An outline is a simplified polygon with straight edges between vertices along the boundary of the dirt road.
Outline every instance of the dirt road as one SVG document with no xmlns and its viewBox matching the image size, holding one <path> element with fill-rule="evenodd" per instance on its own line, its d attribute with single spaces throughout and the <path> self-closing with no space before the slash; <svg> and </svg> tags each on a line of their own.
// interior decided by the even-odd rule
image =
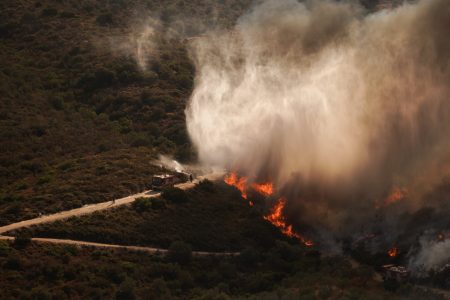
<svg viewBox="0 0 450 300">
<path fill-rule="evenodd" d="M 129 246 L 113 244 L 107 244 L 91 242 L 62 239 L 42 238 L 32 238 L 31 241 L 39 243 L 49 243 L 54 244 L 73 245 L 83 247 L 87 247 L 102 248 L 124 250 L 140 252 L 145 252 L 151 254 L 157 254 L 159 253 L 164 254 L 169 251 L 166 249 L 148 247 L 138 246 Z M 239 252 L 212 252 L 196 251 L 192 251 L 193 256 L 234 256 L 239 255 Z M 0 240 L 14 240 L 14 237 L 8 236 L 0 236 Z"/>
<path fill-rule="evenodd" d="M 162 193 L 154 191 L 148 190 L 146 191 L 118 199 L 95 204 L 88 205 L 78 208 L 66 211 L 59 212 L 51 215 L 44 215 L 37 218 L 26 220 L 0 227 L 0 235 L 9 231 L 40 224 L 53 222 L 59 220 L 66 219 L 75 216 L 79 216 L 92 213 L 97 211 L 104 210 L 124 205 L 131 203 L 140 197 L 158 197 Z M 177 184 L 176 187 L 183 189 L 189 189 L 195 186 L 200 180 L 207 179 L 214 180 L 221 177 L 223 174 L 216 173 L 198 177 L 192 182 Z"/>
</svg>

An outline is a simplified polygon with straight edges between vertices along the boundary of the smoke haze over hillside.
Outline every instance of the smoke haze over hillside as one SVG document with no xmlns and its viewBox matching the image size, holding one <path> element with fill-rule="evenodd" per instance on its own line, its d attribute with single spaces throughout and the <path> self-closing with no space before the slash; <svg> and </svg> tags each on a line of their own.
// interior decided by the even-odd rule
<svg viewBox="0 0 450 300">
<path fill-rule="evenodd" d="M 231 31 L 211 33 L 194 41 L 191 46 L 191 53 L 197 69 L 194 91 L 186 112 L 188 129 L 202 163 L 237 170 L 254 180 L 272 180 L 279 192 L 300 203 L 302 221 L 317 227 L 349 229 L 367 220 L 367 210 L 373 211 L 373 202 L 383 197 L 395 186 L 404 186 L 417 190 L 408 195 L 408 209 L 420 209 L 424 200 L 420 197 L 429 185 L 439 182 L 446 171 L 442 166 L 449 163 L 450 103 L 450 40 L 447 35 L 450 24 L 450 2 L 445 0 L 421 1 L 415 4 L 405 4 L 393 10 L 369 14 L 360 6 L 348 3 L 325 1 L 269 1 L 262 2 L 241 18 Z M 434 175 L 421 176 L 424 171 Z"/>
</svg>

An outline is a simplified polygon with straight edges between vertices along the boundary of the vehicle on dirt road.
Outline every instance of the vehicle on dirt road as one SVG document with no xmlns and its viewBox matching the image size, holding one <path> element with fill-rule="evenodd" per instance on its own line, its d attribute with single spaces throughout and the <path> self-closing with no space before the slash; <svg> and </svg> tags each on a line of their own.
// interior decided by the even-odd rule
<svg viewBox="0 0 450 300">
<path fill-rule="evenodd" d="M 153 190 L 162 190 L 166 188 L 173 187 L 175 184 L 190 181 L 192 181 L 193 177 L 192 174 L 184 172 L 177 172 L 174 174 L 165 174 L 153 175 L 152 178 L 152 185 L 151 185 Z"/>
</svg>

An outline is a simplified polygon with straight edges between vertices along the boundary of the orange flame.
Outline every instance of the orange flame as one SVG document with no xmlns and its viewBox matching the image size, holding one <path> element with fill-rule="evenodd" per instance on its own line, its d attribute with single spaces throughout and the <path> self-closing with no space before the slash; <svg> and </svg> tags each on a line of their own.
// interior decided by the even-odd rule
<svg viewBox="0 0 450 300">
<path fill-rule="evenodd" d="M 247 178 L 243 177 L 239 178 L 236 172 L 233 172 L 224 178 L 225 183 L 226 183 L 229 185 L 236 187 L 241 193 L 243 198 L 246 199 L 247 199 L 246 185 L 247 185 Z"/>
<path fill-rule="evenodd" d="M 388 251 L 388 255 L 391 257 L 395 257 L 398 255 L 399 249 L 397 247 L 393 247 Z"/>
<path fill-rule="evenodd" d="M 273 194 L 274 188 L 272 183 L 269 182 L 267 183 L 260 184 L 254 183 L 251 185 L 253 189 L 259 193 L 264 195 L 266 196 L 270 196 Z"/>
<path fill-rule="evenodd" d="M 388 197 L 376 205 L 376 208 L 385 207 L 397 202 L 398 202 L 404 199 L 408 196 L 408 192 L 406 188 L 394 188 L 392 192 L 390 193 Z"/>
<path fill-rule="evenodd" d="M 286 198 L 280 198 L 272 209 L 271 214 L 264 216 L 264 219 L 272 223 L 276 227 L 284 234 L 290 237 L 297 238 L 307 246 L 312 246 L 315 244 L 310 240 L 306 240 L 300 235 L 293 230 L 292 225 L 287 225 L 287 224 L 283 215 L 283 210 L 286 204 Z"/>
</svg>

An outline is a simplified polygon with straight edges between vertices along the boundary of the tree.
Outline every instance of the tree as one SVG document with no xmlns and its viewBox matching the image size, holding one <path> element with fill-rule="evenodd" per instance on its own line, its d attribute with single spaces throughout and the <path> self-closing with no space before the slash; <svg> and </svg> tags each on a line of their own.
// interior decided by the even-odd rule
<svg viewBox="0 0 450 300">
<path fill-rule="evenodd" d="M 171 261 L 176 262 L 180 264 L 186 264 L 190 262 L 192 258 L 192 250 L 190 245 L 181 241 L 176 241 L 171 244 L 168 251 L 168 259 Z"/>
<path fill-rule="evenodd" d="M 129 278 L 126 278 L 121 284 L 117 292 L 116 293 L 116 299 L 121 300 L 121 299 L 126 300 L 130 300 L 135 299 L 135 284 L 133 280 Z"/>
</svg>

